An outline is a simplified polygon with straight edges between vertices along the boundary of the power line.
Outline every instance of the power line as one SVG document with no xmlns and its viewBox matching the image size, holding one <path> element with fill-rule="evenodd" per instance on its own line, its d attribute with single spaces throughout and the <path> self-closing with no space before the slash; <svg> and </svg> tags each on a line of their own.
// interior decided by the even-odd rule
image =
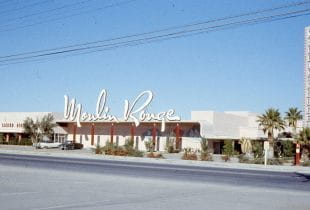
<svg viewBox="0 0 310 210">
<path fill-rule="evenodd" d="M 90 13 L 96 12 L 107 9 L 108 8 L 117 7 L 122 5 L 131 3 L 138 0 L 125 0 L 127 1 L 116 2 L 118 3 L 113 3 L 109 5 L 102 7 L 85 11 L 83 12 L 77 13 L 70 15 L 60 17 L 56 18 L 52 18 L 47 20 L 45 20 L 30 24 L 18 27 L 2 30 L 0 30 L 0 33 L 11 31 L 13 31 L 25 28 L 31 27 L 37 25 L 45 24 L 46 23 L 53 22 L 61 20 L 66 19 L 73 17 Z"/>
<path fill-rule="evenodd" d="M 45 14 L 59 10 L 61 10 L 72 7 L 86 3 L 95 0 L 83 0 L 85 1 L 75 2 L 77 3 L 66 4 L 62 6 L 46 10 L 41 11 L 39 12 L 28 14 L 15 18 L 7 19 L 3 21 L 7 22 L 11 22 L 16 20 L 20 20 L 31 17 L 43 14 Z M 8 24 L 4 25 L 0 25 L 0 27 L 4 27 L 9 26 L 12 24 Z"/>
<path fill-rule="evenodd" d="M 45 54 L 38 55 L 12 59 L 0 61 L 0 63 L 5 63 L 2 65 L 10 64 L 14 63 L 6 63 L 5 62 L 17 60 L 30 59 L 36 58 L 56 55 L 75 52 L 89 50 L 93 51 L 84 52 L 80 53 L 86 54 L 100 51 L 113 49 L 126 46 L 134 46 L 142 44 L 154 42 L 161 41 L 174 38 L 173 39 L 182 37 L 195 35 L 203 33 L 208 33 L 221 30 L 227 30 L 227 29 L 246 25 L 250 25 L 254 24 L 263 23 L 298 17 L 308 15 L 310 14 L 310 9 L 301 10 L 292 12 L 279 14 L 271 16 L 267 16 L 259 18 L 255 18 L 239 21 L 218 25 L 202 28 L 190 30 L 186 30 L 168 34 L 163 35 L 144 38 L 133 40 L 128 41 L 109 44 L 105 45 L 95 46 L 87 48 L 69 50 L 49 53 Z M 104 48 L 95 50 L 94 49 L 98 48 Z M 72 56 L 71 54 L 67 56 Z"/>
<path fill-rule="evenodd" d="M 309 4 L 310 2 L 309 0 L 305 1 L 304 1 L 292 3 L 280 6 L 267 9 L 259 10 L 245 13 L 237 15 L 233 15 L 221 18 L 219 18 L 188 24 L 161 29 L 148 32 L 129 35 L 122 36 L 114 38 L 96 41 L 83 43 L 81 44 L 70 45 L 61 47 L 53 48 L 42 50 L 29 52 L 14 54 L 9 55 L 0 57 L 0 59 L 13 57 L 27 55 L 58 50 L 66 49 L 76 47 L 84 46 L 108 42 L 124 39 L 136 37 L 153 34 L 168 31 L 175 29 L 181 29 L 200 25 L 213 23 L 225 21 L 230 19 L 234 19 L 238 18 L 270 12 L 283 9 L 302 5 L 307 4 Z"/>
<path fill-rule="evenodd" d="M 292 18 L 299 17 L 307 15 L 310 15 L 310 13 L 304 13 L 306 14 L 294 15 L 288 17 L 280 18 L 279 18 L 267 21 L 268 20 L 263 20 L 255 22 L 251 22 L 246 25 L 233 25 L 223 28 L 215 29 L 206 31 L 202 31 L 190 34 L 174 36 L 174 37 L 165 38 L 154 40 L 152 40 L 145 42 L 129 43 L 121 45 L 116 46 L 112 46 L 101 49 L 85 52 L 81 52 L 73 54 L 68 55 L 64 55 L 60 57 L 48 58 L 33 59 L 29 61 L 20 61 L 12 63 L 4 64 L 0 64 L 0 66 L 5 66 L 13 64 L 19 64 L 32 62 L 41 63 L 47 61 L 51 61 L 80 55 L 92 53 L 106 51 L 117 49 L 121 47 L 130 47 L 139 45 L 146 44 L 163 41 L 165 40 L 172 39 L 177 39 L 182 37 L 186 37 L 193 36 L 205 33 L 209 33 L 224 30 L 232 29 L 238 27 L 250 25 L 260 24 L 261 23 L 277 21 Z"/>
</svg>

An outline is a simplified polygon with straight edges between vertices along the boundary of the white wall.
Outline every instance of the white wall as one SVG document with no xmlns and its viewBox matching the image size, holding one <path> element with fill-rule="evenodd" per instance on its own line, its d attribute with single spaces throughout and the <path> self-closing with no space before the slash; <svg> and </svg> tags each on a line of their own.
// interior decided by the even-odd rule
<svg viewBox="0 0 310 210">
<path fill-rule="evenodd" d="M 225 112 L 203 111 L 193 111 L 191 115 L 192 119 L 190 120 L 199 121 L 201 124 L 201 134 L 203 137 L 217 139 L 239 139 L 243 137 L 253 138 L 257 138 L 264 137 L 263 131 L 259 128 L 257 121 L 256 123 L 257 118 L 257 114 L 245 111 L 229 111 Z"/>
<path fill-rule="evenodd" d="M 54 116 L 55 120 L 55 121 L 61 118 L 62 114 L 61 113 L 47 112 L 0 112 L 0 133 L 23 133 L 23 127 L 21 126 L 27 117 L 31 118 L 35 121 L 36 119 L 40 119 L 44 116 L 48 114 L 52 114 Z M 57 125 L 54 130 L 55 133 L 60 133 L 65 134 L 65 130 Z M 8 124 L 8 123 L 13 125 L 12 127 L 8 127 L 3 124 Z"/>
</svg>

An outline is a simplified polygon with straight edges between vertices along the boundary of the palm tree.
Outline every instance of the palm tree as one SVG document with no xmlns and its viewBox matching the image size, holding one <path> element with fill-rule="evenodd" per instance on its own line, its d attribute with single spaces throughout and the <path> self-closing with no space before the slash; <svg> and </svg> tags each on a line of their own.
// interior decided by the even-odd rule
<svg viewBox="0 0 310 210">
<path fill-rule="evenodd" d="M 265 113 L 259 116 L 257 121 L 259 124 L 263 129 L 264 133 L 266 133 L 267 131 L 268 140 L 270 144 L 270 150 L 269 148 L 270 154 L 269 152 L 269 157 L 273 157 L 274 136 L 274 131 L 277 130 L 279 131 L 284 129 L 285 125 L 285 123 L 283 119 L 282 120 L 281 115 L 278 109 L 270 108 L 266 110 Z"/>
<path fill-rule="evenodd" d="M 285 122 L 284 121 L 281 117 L 281 115 L 278 109 L 270 108 L 266 110 L 265 113 L 259 116 L 257 121 L 262 128 L 265 134 L 267 132 L 268 137 L 268 141 L 271 143 L 273 143 L 274 137 L 274 130 L 279 130 L 277 131 L 283 130 L 285 126 Z"/>
<path fill-rule="evenodd" d="M 306 127 L 308 128 L 303 128 L 299 133 L 297 140 L 297 143 L 303 145 L 309 145 L 310 143 L 310 128 Z"/>
<path fill-rule="evenodd" d="M 302 152 L 302 160 L 305 156 L 308 159 L 310 156 L 310 152 L 309 154 L 310 148 L 310 128 L 306 127 L 308 128 L 304 128 L 300 131 L 296 140 L 296 143 L 300 144 L 303 149 Z"/>
<path fill-rule="evenodd" d="M 297 109 L 299 108 L 289 108 L 288 112 L 284 113 L 286 114 L 285 119 L 286 120 L 288 121 L 288 125 L 293 128 L 293 135 L 295 138 L 296 134 L 297 126 L 297 121 L 302 119 L 302 115 L 300 110 Z"/>
</svg>

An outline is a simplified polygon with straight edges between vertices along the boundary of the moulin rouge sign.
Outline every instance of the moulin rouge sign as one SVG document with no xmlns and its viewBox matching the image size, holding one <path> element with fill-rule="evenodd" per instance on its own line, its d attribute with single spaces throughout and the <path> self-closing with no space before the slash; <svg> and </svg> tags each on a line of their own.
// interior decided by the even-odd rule
<svg viewBox="0 0 310 210">
<path fill-rule="evenodd" d="M 182 119 L 180 117 L 175 115 L 175 111 L 172 109 L 165 111 L 157 113 L 150 113 L 146 111 L 146 110 L 151 103 L 153 99 L 153 95 L 152 91 L 144 91 L 138 95 L 132 103 L 125 99 L 124 105 L 123 120 L 125 121 L 134 122 L 135 126 L 139 126 L 140 122 L 151 121 L 157 121 L 161 122 L 161 130 L 164 131 L 165 129 L 165 123 L 169 121 L 179 121 Z M 107 121 L 116 122 L 116 123 L 120 121 L 118 117 L 110 113 L 110 107 L 106 106 L 107 96 L 107 92 L 104 88 L 99 94 L 96 106 L 96 113 L 91 113 L 83 112 L 81 103 L 76 103 L 76 100 L 74 98 L 70 101 L 67 95 L 64 96 L 65 99 L 64 116 L 65 119 L 71 121 L 76 121 L 78 127 L 81 127 L 81 122 L 105 122 Z M 139 106 L 137 104 L 143 104 Z"/>
</svg>

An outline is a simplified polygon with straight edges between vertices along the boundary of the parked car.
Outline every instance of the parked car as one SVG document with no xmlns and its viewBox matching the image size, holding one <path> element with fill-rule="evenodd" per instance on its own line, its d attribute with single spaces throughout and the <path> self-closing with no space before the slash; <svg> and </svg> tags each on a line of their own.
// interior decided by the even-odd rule
<svg viewBox="0 0 310 210">
<path fill-rule="evenodd" d="M 63 150 L 68 150 L 81 149 L 83 148 L 83 144 L 79 143 L 73 143 L 73 141 L 66 141 L 60 145 L 59 148 Z"/>
<path fill-rule="evenodd" d="M 48 141 L 42 141 L 40 142 L 39 142 L 33 145 L 35 146 L 35 147 L 40 149 L 45 148 L 45 149 L 52 148 L 57 148 L 62 144 L 58 142 Z"/>
</svg>

